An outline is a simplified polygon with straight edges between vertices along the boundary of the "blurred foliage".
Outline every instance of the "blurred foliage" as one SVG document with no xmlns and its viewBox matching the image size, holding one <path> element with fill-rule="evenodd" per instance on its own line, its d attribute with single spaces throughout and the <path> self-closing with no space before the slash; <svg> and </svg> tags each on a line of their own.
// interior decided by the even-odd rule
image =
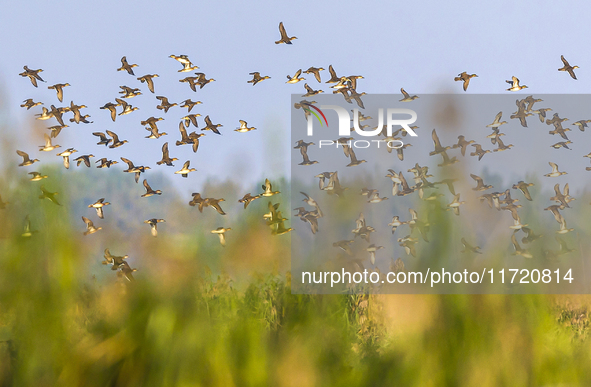
<svg viewBox="0 0 591 387">
<path fill-rule="evenodd" d="M 209 231 L 226 219 L 207 209 L 202 213 L 186 204 L 191 198 L 176 193 L 161 175 L 150 174 L 152 186 L 167 187 L 166 200 L 139 199 L 143 189 L 127 174 L 74 168 L 66 172 L 59 164 L 38 169 L 51 177 L 40 182 L 30 182 L 11 166 L 0 177 L 0 194 L 8 206 L 0 211 L 0 386 L 345 386 L 412 385 L 416 386 L 467 385 L 591 385 L 590 364 L 588 299 L 582 297 L 433 295 L 405 296 L 352 294 L 329 295 L 291 294 L 289 263 L 289 235 L 274 237 L 260 216 L 266 211 L 267 200 L 257 200 L 240 212 L 242 219 L 231 231 L 225 249 Z M 104 230 L 85 237 L 81 214 L 97 219 L 88 205 L 103 196 L 115 204 L 105 209 Z M 106 247 L 115 255 L 129 254 L 136 281 L 130 282 L 99 263 Z M 158 238 L 152 238 L 141 221 L 163 212 L 172 220 L 163 225 Z M 238 188 L 229 181 L 206 184 L 203 194 L 218 197 Z M 57 195 L 63 207 L 38 198 L 41 184 Z M 285 179 L 275 184 L 286 195 L 277 198 L 288 214 L 289 192 Z M 28 239 L 21 236 L 27 214 L 34 234 Z"/>
</svg>

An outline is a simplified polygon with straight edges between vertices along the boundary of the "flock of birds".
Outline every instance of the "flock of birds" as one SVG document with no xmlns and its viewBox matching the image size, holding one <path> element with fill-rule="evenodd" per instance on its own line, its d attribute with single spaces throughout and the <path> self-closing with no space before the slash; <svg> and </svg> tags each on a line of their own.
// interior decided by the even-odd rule
<svg viewBox="0 0 591 387">
<path fill-rule="evenodd" d="M 428 167 L 417 165 L 408 171 L 414 174 L 414 185 L 410 186 L 401 171 L 389 169 L 386 177 L 392 180 L 392 196 L 403 196 L 417 193 L 420 200 L 433 201 L 444 195 L 434 192 L 428 195 L 424 192 L 445 184 L 454 198 L 446 207 L 460 216 L 460 194 L 455 192 L 453 178 L 435 182 L 429 181 Z M 196 153 L 205 130 L 220 135 L 221 124 L 214 124 L 208 115 L 204 117 L 204 125 L 199 130 L 198 113 L 191 113 L 193 108 L 202 102 L 187 99 L 179 103 L 171 103 L 166 96 L 155 96 L 159 103 L 156 108 L 167 114 L 172 107 L 187 109 L 187 114 L 180 118 L 179 127 L 180 139 L 175 142 L 175 146 L 190 145 Z M 447 154 L 450 149 L 459 149 L 463 157 L 470 144 L 475 150 L 469 154 L 481 160 L 487 153 L 509 150 L 513 145 L 504 143 L 500 129 L 505 123 L 500 112 L 488 126 L 493 132 L 486 137 L 498 148 L 491 151 L 461 135 L 456 144 L 445 146 L 441 144 L 435 129 L 431 132 L 435 149 L 429 155 L 443 157 L 439 167 L 451 165 L 460 160 Z M 36 116 L 38 120 L 55 120 L 56 124 L 47 128 L 51 132 L 45 135 L 45 144 L 38 147 L 41 152 L 50 152 L 62 147 L 54 143 L 63 129 L 67 127 L 65 114 L 71 113 L 68 123 L 93 124 L 81 111 L 86 105 L 76 105 L 73 101 L 67 106 L 57 107 L 52 103 L 49 108 L 43 106 Z M 517 254 L 530 259 L 533 254 L 520 246 L 515 235 L 520 231 L 524 233 L 522 244 L 532 243 L 540 237 L 522 222 L 518 212 L 520 206 L 508 190 L 481 194 L 480 199 L 496 209 L 510 211 L 514 221 L 511 240 Z M 527 126 L 526 118 L 536 113 L 541 121 L 554 127 L 550 134 L 557 134 L 563 139 L 552 146 L 557 149 L 563 147 L 567 149 L 570 142 L 566 134 L 570 129 L 561 125 L 566 119 L 555 113 L 553 119 L 546 119 L 546 113 L 550 108 L 533 108 L 540 100 L 529 96 L 517 102 L 517 111 L 511 115 L 511 119 L 518 119 L 523 126 Z M 424 240 L 428 242 L 429 223 L 410 208 L 411 219 L 402 222 L 399 216 L 394 216 L 390 225 L 393 235 L 398 227 L 406 225 L 410 228 L 409 235 L 397 239 L 408 255 L 415 256 L 418 239 L 411 236 L 416 229 Z M 348 103 L 355 102 L 362 110 L 364 92 L 357 92 L 357 82 L 363 75 L 338 76 L 332 65 L 328 67 L 330 78 L 323 83 L 332 84 L 333 94 L 341 94 Z M 130 104 L 130 99 L 143 93 L 139 88 L 120 86 L 119 97 L 100 108 L 109 112 L 113 123 L 120 116 L 132 113 L 140 109 Z M 573 199 L 569 194 L 568 183 L 562 189 L 556 184 L 556 196 L 549 199 L 558 203 L 546 208 L 559 224 L 558 235 L 570 232 L 562 213 Z M 319 231 L 318 220 L 324 216 L 317 201 L 303 191 L 305 204 L 313 208 L 298 207 L 296 216 L 310 225 L 313 235 Z M 282 235 L 293 230 L 284 225 L 286 220 L 279 209 L 280 204 L 268 201 L 268 211 L 263 216 L 273 235 Z M 320 190 L 340 198 L 347 189 L 339 182 L 338 171 L 317 174 Z M 155 94 L 157 74 L 147 74 L 137 78 L 134 70 L 138 65 L 129 63 L 125 55 L 116 71 L 124 71 L 146 86 L 149 92 Z M 103 263 L 108 264 L 121 275 L 131 281 L 133 270 L 126 261 L 127 256 L 114 256 L 106 248 Z M 226 215 L 220 204 L 225 198 L 201 197 L 201 193 L 193 193 L 189 205 L 198 207 L 200 212 L 209 206 L 221 215 Z M 124 146 L 129 140 L 122 139 L 112 130 L 91 133 L 99 139 L 97 145 L 112 149 Z M 244 204 L 244 209 L 254 200 L 279 194 L 267 178 L 260 194 L 246 193 L 238 202 Z M 199 71 L 178 81 L 187 84 L 194 92 L 215 81 Z M 287 75 L 287 84 L 294 84 L 305 80 L 302 74 L 311 74 L 318 83 L 322 82 L 322 67 L 311 67 L 304 71 L 298 69 L 293 76 Z M 150 117 L 140 122 L 150 134 L 146 138 L 157 139 L 168 134 L 159 130 L 158 123 L 163 117 Z M 370 243 L 370 234 L 376 230 L 367 224 L 362 212 L 352 233 Z M 136 184 L 150 166 L 134 164 L 131 160 L 121 157 L 121 161 L 128 166 L 123 172 L 133 174 Z M 357 158 L 353 148 L 347 145 L 352 138 L 337 139 L 349 161 L 348 168 L 366 162 Z M 42 69 L 35 70 L 25 66 L 21 76 L 28 79 L 36 88 L 39 82 L 45 82 L 40 75 Z M 178 72 L 187 73 L 198 69 L 186 55 L 169 55 L 183 66 Z M 303 158 L 302 167 L 317 164 L 307 155 L 308 147 L 315 144 L 300 140 L 296 144 Z M 179 160 L 169 155 L 169 142 L 162 144 L 162 159 L 155 164 L 174 167 L 173 162 Z M 380 203 L 389 197 L 380 197 L 379 190 L 364 188 L 360 194 L 367 196 L 367 203 Z M 100 197 L 96 202 L 88 204 L 88 208 L 95 208 L 98 219 L 104 219 L 104 208 L 112 204 Z M 79 151 L 72 147 L 55 154 L 63 159 L 65 169 L 70 168 L 70 158 Z M 15 150 L 22 160 L 19 166 L 28 167 L 40 161 L 21 150 Z M 70 83 L 57 83 L 47 88 L 55 91 L 59 102 L 63 102 L 65 88 L 70 87 Z M 82 216 L 85 227 L 84 235 L 89 235 L 102 230 L 88 217 Z M 467 91 L 471 79 L 478 75 L 463 72 L 453 79 L 462 83 L 463 91 Z M 93 153 L 87 153 L 73 159 L 78 166 L 92 167 Z M 557 251 L 545 251 L 546 257 L 554 257 L 573 251 L 557 236 L 561 248 Z M 520 191 L 527 200 L 533 200 L 527 189 L 533 184 L 520 181 L 511 187 Z M 57 205 L 61 205 L 56 198 L 57 192 L 50 192 L 42 184 L 40 199 L 47 199 Z M 109 168 L 119 162 L 104 156 L 94 161 L 98 168 Z M 280 39 L 275 44 L 291 44 L 296 37 L 290 37 L 280 22 Z M 471 174 L 476 183 L 475 191 L 483 192 L 493 188 L 476 175 Z M 231 227 L 220 227 L 210 232 L 217 235 L 222 246 L 226 245 L 226 234 Z M 355 240 L 345 239 L 332 244 L 351 256 L 350 246 Z M 189 167 L 191 160 L 186 160 L 180 170 L 173 172 L 185 178 L 197 169 Z M 154 190 L 145 178 L 143 184 L 145 191 L 142 198 L 163 194 L 161 190 Z M 154 218 L 143 221 L 149 225 L 154 238 L 158 233 L 157 226 L 166 219 Z M 512 76 L 507 91 L 518 91 L 528 87 Z M 376 252 L 384 247 L 370 244 L 366 247 L 371 263 L 375 264 Z M 558 70 L 565 71 L 574 79 L 576 66 L 572 66 L 561 56 L 564 66 Z M 400 130 L 389 136 L 383 131 L 383 141 L 398 140 L 407 133 Z M 303 99 L 324 92 L 305 84 Z M 253 85 L 271 78 L 252 71 L 252 79 L 247 81 Z M 480 247 L 472 245 L 462 238 L 465 252 L 481 253 Z M 28 110 L 44 104 L 27 98 L 21 106 Z M 257 129 L 249 126 L 246 121 L 240 120 L 240 126 L 234 131 L 244 133 Z M 420 97 L 408 93 L 401 87 L 402 102 L 410 102 Z M 293 107 L 303 109 L 307 117 L 310 113 L 306 106 L 316 102 L 303 100 Z M 23 237 L 31 237 L 34 233 L 27 215 Z M 545 176 L 556 177 L 563 174 L 555 163 L 549 162 L 553 170 Z M 32 170 L 30 181 L 39 181 L 49 177 Z M 583 132 L 590 120 L 580 120 L 574 123 Z M 403 270 L 404 264 L 399 258 L 393 265 L 393 270 Z M 396 150 L 399 159 L 403 161 L 406 144 Z M 359 125 L 363 128 L 362 122 L 372 118 L 359 113 Z M 8 205 L 0 199 L 0 210 Z M 191 124 L 197 129 L 189 133 Z"/>
<path fill-rule="evenodd" d="M 202 114 L 192 113 L 193 108 L 203 102 L 187 99 L 179 103 L 171 103 L 166 96 L 155 96 L 159 103 L 156 107 L 166 114 L 174 105 L 187 110 L 187 114 L 181 117 L 179 124 L 180 139 L 175 142 L 176 146 L 191 145 L 193 152 L 197 152 L 200 140 L 206 130 L 221 136 L 221 124 L 214 124 L 208 115 L 204 117 L 204 125 L 200 129 L 198 119 Z M 49 133 L 44 134 L 45 144 L 39 147 L 41 152 L 50 152 L 62 147 L 55 143 L 60 133 L 72 123 L 79 124 L 92 124 L 90 116 L 82 113 L 86 106 L 76 104 L 72 101 L 69 106 L 56 107 L 53 103 L 49 108 L 42 106 L 40 113 L 35 115 L 38 120 L 56 120 L 55 125 L 48 127 Z M 113 122 L 120 116 L 130 114 L 140 109 L 130 103 L 130 99 L 143 93 L 138 87 L 120 86 L 120 95 L 100 108 L 108 111 Z M 286 220 L 279 209 L 280 203 L 268 203 L 269 212 L 263 215 L 263 219 L 270 228 L 273 235 L 283 235 L 293 230 L 285 226 Z M 126 260 L 127 256 L 114 256 L 106 248 L 103 263 L 111 265 L 113 270 L 131 281 L 135 270 L 130 267 Z M 140 66 L 129 62 L 124 55 L 117 71 L 124 71 L 141 83 L 146 85 L 149 92 L 155 94 L 155 80 L 159 74 L 147 74 L 137 78 L 134 69 Z M 226 215 L 220 204 L 225 198 L 201 197 L 201 193 L 193 193 L 189 205 L 198 207 L 201 213 L 205 207 L 211 207 L 221 215 Z M 111 150 L 129 143 L 111 129 L 103 132 L 92 132 L 98 139 L 97 145 L 103 145 Z M 272 183 L 266 178 L 261 193 L 254 195 L 247 193 L 238 202 L 243 204 L 245 209 L 254 200 L 273 196 L 281 192 L 272 189 Z M 188 76 L 178 81 L 182 83 L 187 83 L 193 92 L 214 81 L 201 72 L 195 72 L 193 76 Z M 150 117 L 140 122 L 149 133 L 147 139 L 157 139 L 168 134 L 159 130 L 158 123 L 163 117 Z M 141 174 L 152 168 L 145 165 L 136 165 L 129 159 L 121 157 L 121 161 L 128 166 L 123 172 L 134 174 L 135 180 L 138 184 Z M 46 82 L 41 76 L 42 69 L 34 69 L 24 66 L 20 76 L 28 78 L 34 87 L 38 87 L 38 82 Z M 190 60 L 187 55 L 169 55 L 183 66 L 179 73 L 188 73 L 199 69 Z M 104 199 L 100 198 L 93 203 L 88 204 L 88 208 L 95 208 L 98 219 L 105 219 L 105 207 L 112 204 Z M 170 156 L 168 141 L 162 145 L 162 159 L 155 164 L 174 167 L 173 162 L 179 159 Z M 91 235 L 103 229 L 88 217 L 81 216 L 85 226 L 84 236 Z M 22 159 L 19 167 L 28 167 L 41 161 L 19 149 L 15 151 Z M 72 147 L 55 154 L 63 159 L 63 164 L 66 169 L 70 169 L 70 158 L 79 151 Z M 73 159 L 78 167 L 82 165 L 91 168 L 95 155 L 88 152 Z M 72 85 L 68 83 L 57 83 L 47 88 L 55 91 L 59 102 L 63 103 L 65 90 Z M 48 200 L 57 205 L 61 205 L 57 198 L 58 193 L 49 191 L 41 184 L 39 198 Z M 185 178 L 197 169 L 190 167 L 191 160 L 186 160 L 180 169 L 173 172 Z M 226 246 L 226 233 L 232 229 L 228 227 L 219 227 L 210 232 L 218 236 L 221 245 Z M 158 223 L 164 223 L 166 219 L 154 218 L 143 221 L 149 225 L 154 238 L 158 235 Z M 142 198 L 163 194 L 161 190 L 152 188 L 145 178 L 143 184 L 145 191 Z M 108 168 L 120 162 L 103 157 L 94 161 L 97 168 Z M 257 129 L 243 120 L 239 120 L 239 126 L 234 130 L 239 133 L 246 133 Z M 288 37 L 281 22 L 279 28 L 281 37 L 277 44 L 282 43 L 290 44 L 296 37 Z M 30 237 L 38 231 L 32 230 L 28 214 L 25 219 L 23 237 Z M 28 110 L 44 104 L 27 98 L 21 106 Z M 247 82 L 254 84 L 269 78 L 257 72 L 252 72 L 253 79 Z M 31 181 L 39 181 L 49 177 L 36 171 L 29 172 Z M 0 209 L 5 209 L 9 202 L 3 202 L 0 196 Z M 191 125 L 200 131 L 187 132 Z M 65 117 L 68 112 L 72 114 L 68 122 Z"/>
<path fill-rule="evenodd" d="M 520 200 L 512 196 L 512 189 L 520 192 L 526 200 L 533 201 L 529 190 L 534 184 L 521 180 L 503 190 L 484 193 L 495 188 L 476 174 L 469 174 L 477 185 L 471 189 L 482 194 L 477 198 L 498 211 L 509 211 L 514 223 L 509 227 L 512 231 L 510 239 L 514 249 L 513 254 L 532 259 L 535 255 L 522 245 L 530 244 L 543 237 L 522 222 L 519 210 L 523 206 L 516 203 Z M 417 164 L 407 171 L 413 173 L 414 186 L 408 183 L 403 172 L 390 169 L 385 177 L 392 180 L 392 197 L 410 195 L 416 193 L 419 199 L 440 206 L 438 199 L 444 196 L 438 189 L 439 184 L 446 186 L 453 198 L 444 208 L 459 216 L 461 206 L 466 202 L 460 200 L 460 193 L 456 192 L 454 185 L 458 180 L 449 178 L 438 181 L 430 181 L 429 167 Z M 459 134 L 457 143 L 443 146 L 435 129 L 431 130 L 434 149 L 428 155 L 442 157 L 438 167 L 445 167 L 459 162 L 458 156 L 449 157 L 450 150 L 457 149 L 464 158 L 469 145 L 474 149 L 469 155 L 480 161 L 486 154 L 512 149 L 513 144 L 505 144 L 501 127 L 509 122 L 502 120 L 503 114 L 501 110 L 487 126 L 492 132 L 485 137 L 496 148 L 484 149 L 484 145 Z M 367 223 L 362 211 L 351 232 L 355 237 L 332 242 L 332 246 L 345 253 L 345 260 L 355 265 L 355 269 L 364 270 L 363 261 L 368 258 L 375 270 L 376 253 L 385 247 L 370 242 L 370 235 L 377 230 Z M 540 122 L 552 127 L 548 134 L 559 136 L 561 140 L 550 146 L 555 149 L 569 149 L 570 141 L 567 134 L 571 129 L 562 125 L 569 118 L 562 118 L 555 112 L 551 118 L 546 115 L 552 108 L 533 106 L 544 101 L 530 96 L 516 100 L 517 110 L 510 115 L 510 119 L 518 121 L 522 127 L 527 127 L 527 117 L 537 115 Z M 568 227 L 562 212 L 572 207 L 568 204 L 576 199 L 570 195 L 568 182 L 561 188 L 560 183 L 554 186 L 555 195 L 548 199 L 554 203 L 543 209 L 552 214 L 558 224 L 555 239 L 558 243 L 557 250 L 541 249 L 543 259 L 554 262 L 560 256 L 573 251 L 560 236 L 575 230 Z M 409 226 L 408 234 L 397 239 L 400 246 L 404 248 L 407 255 L 416 256 L 416 248 L 419 238 L 413 236 L 416 229 L 424 241 L 428 242 L 429 222 L 426 216 L 420 218 L 416 210 L 409 208 L 410 219 L 403 222 L 397 214 L 389 224 L 393 235 L 400 226 Z M 317 202 L 306 193 L 301 192 L 311 208 L 298 207 L 296 216 L 309 225 L 313 234 L 319 232 L 319 220 L 323 214 Z M 319 189 L 330 195 L 342 197 L 348 188 L 341 185 L 338 171 L 327 171 L 314 176 L 319 179 Z M 345 156 L 350 161 L 345 167 L 357 166 L 367 162 L 356 156 L 352 143 L 354 137 L 342 137 L 334 140 L 343 150 Z M 294 148 L 299 150 L 303 160 L 299 165 L 306 166 L 317 164 L 308 154 L 308 148 L 317 144 L 299 139 Z M 381 196 L 378 189 L 363 187 L 359 193 L 367 197 L 367 203 L 374 204 L 389 200 L 388 196 Z M 388 137 L 385 125 L 378 138 L 383 142 L 400 141 L 408 133 L 401 128 Z M 345 86 L 332 92 L 344 94 L 346 102 L 353 103 L 342 90 L 349 91 L 353 80 L 361 77 L 340 77 L 338 83 Z M 481 248 L 461 237 L 462 253 L 482 254 Z M 315 105 L 316 101 L 302 100 L 294 104 L 294 109 L 302 109 L 307 120 L 312 111 L 307 107 Z M 479 76 L 463 72 L 453 79 L 462 82 L 463 90 L 467 91 L 471 79 Z M 526 89 L 526 85 L 521 84 L 518 78 L 513 76 L 511 80 L 506 81 L 510 86 L 507 91 L 511 92 Z M 554 178 L 567 174 L 553 162 L 549 162 L 551 170 L 545 177 Z M 560 56 L 564 66 L 557 70 L 566 72 L 576 80 L 574 71 L 579 66 L 571 66 L 565 58 Z M 391 259 L 390 270 L 396 272 L 404 270 L 404 261 Z M 373 118 L 359 112 L 357 127 L 363 129 L 371 126 L 362 123 Z M 582 119 L 571 124 L 583 132 L 591 120 Z M 415 95 L 411 96 L 402 88 L 403 97 L 399 102 L 410 102 L 420 97 Z M 396 150 L 399 160 L 404 160 L 404 149 L 412 144 L 406 143 Z M 367 242 L 354 253 L 352 246 L 359 237 Z M 519 232 L 524 233 L 520 243 L 517 238 Z M 392 152 L 393 148 L 387 147 L 387 152 Z M 583 157 L 591 158 L 591 152 Z M 410 128 L 416 131 L 417 125 Z M 362 95 L 355 90 L 353 94 Z M 355 131 L 353 124 L 350 132 Z M 359 107 L 364 108 L 360 102 Z"/>
</svg>

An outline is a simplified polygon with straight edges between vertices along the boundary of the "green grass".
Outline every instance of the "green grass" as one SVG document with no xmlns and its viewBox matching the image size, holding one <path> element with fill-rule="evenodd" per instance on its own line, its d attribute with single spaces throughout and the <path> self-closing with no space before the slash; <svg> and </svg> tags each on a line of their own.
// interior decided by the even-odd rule
<svg viewBox="0 0 591 387">
<path fill-rule="evenodd" d="M 38 184 L 19 179 L 9 186 L 4 179 L 2 196 L 10 204 L 0 215 L 0 386 L 333 386 L 584 385 L 591 385 L 588 304 L 586 297 L 459 295 L 396 296 L 353 294 L 327 295 L 291 294 L 288 253 L 289 238 L 272 237 L 257 213 L 265 209 L 266 203 L 253 203 L 247 226 L 239 226 L 233 236 L 241 241 L 240 247 L 220 247 L 215 236 L 206 235 L 192 214 L 177 210 L 174 203 L 185 206 L 184 201 L 173 197 L 170 209 L 186 224 L 193 224 L 182 231 L 192 238 L 152 238 L 147 228 L 130 229 L 123 235 L 133 235 L 132 241 L 106 229 L 87 237 L 82 236 L 83 224 L 64 207 L 38 200 Z M 106 266 L 99 265 L 106 246 L 116 255 L 134 251 L 130 265 L 138 268 L 134 283 L 118 277 Z M 75 195 L 75 179 L 63 180 L 55 169 L 55 180 L 45 183 L 50 190 L 58 189 L 65 204 Z M 36 234 L 27 239 L 21 236 L 25 213 L 29 214 Z M 124 215 L 147 209 L 126 207 Z M 213 215 L 209 213 L 198 220 L 205 223 Z M 107 208 L 107 218 L 116 215 Z"/>
</svg>

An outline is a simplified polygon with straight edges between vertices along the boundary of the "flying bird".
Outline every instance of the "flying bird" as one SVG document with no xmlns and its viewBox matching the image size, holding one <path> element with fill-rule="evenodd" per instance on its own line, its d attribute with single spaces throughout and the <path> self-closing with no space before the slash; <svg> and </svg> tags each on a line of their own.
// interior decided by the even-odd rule
<svg viewBox="0 0 591 387">
<path fill-rule="evenodd" d="M 160 223 L 165 222 L 165 220 L 164 219 L 160 219 L 152 218 L 153 219 L 145 220 L 144 223 L 149 224 L 151 228 L 151 232 L 152 236 L 156 237 L 158 234 L 157 228 L 157 224 Z"/>
<path fill-rule="evenodd" d="M 125 70 L 126 71 L 131 75 L 135 75 L 132 68 L 137 67 L 139 66 L 136 64 L 129 65 L 127 61 L 126 56 L 123 56 L 121 59 L 122 66 L 121 67 L 117 69 L 117 71 L 121 71 Z"/>
<path fill-rule="evenodd" d="M 564 66 L 563 67 L 558 69 L 558 71 L 566 71 L 573 79 L 577 80 L 574 70 L 575 69 L 579 68 L 579 66 L 571 66 L 567 60 L 565 59 L 563 55 L 561 55 L 561 59 L 563 63 Z"/>
<path fill-rule="evenodd" d="M 275 42 L 275 44 L 279 44 L 283 43 L 288 44 L 292 44 L 292 40 L 296 39 L 298 38 L 294 36 L 289 38 L 284 27 L 283 22 L 280 22 L 279 27 L 281 38 L 280 40 Z"/>
<path fill-rule="evenodd" d="M 467 74 L 467 72 L 463 72 L 459 74 L 458 75 L 458 76 L 454 78 L 454 81 L 462 81 L 463 83 L 463 90 L 466 92 L 471 78 L 476 77 L 478 77 L 478 75 L 474 74 Z"/>
</svg>

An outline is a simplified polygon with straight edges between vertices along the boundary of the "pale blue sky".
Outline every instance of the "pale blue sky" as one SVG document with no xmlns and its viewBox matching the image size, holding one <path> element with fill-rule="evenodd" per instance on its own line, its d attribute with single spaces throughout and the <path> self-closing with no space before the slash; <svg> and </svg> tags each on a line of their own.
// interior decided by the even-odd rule
<svg viewBox="0 0 591 387">
<path fill-rule="evenodd" d="M 364 75 L 357 89 L 369 93 L 397 93 L 401 86 L 411 93 L 461 92 L 461 85 L 452 81 L 461 70 L 479 74 L 470 84 L 469 93 L 503 93 L 507 86 L 504 81 L 514 75 L 530 87 L 529 93 L 586 93 L 590 85 L 591 54 L 587 51 L 586 28 L 591 5 L 585 2 L 528 2 L 498 1 L 485 3 L 424 1 L 391 3 L 350 1 L 282 3 L 143 1 L 102 3 L 70 1 L 55 3 L 30 1 L 3 3 L 0 18 L 0 32 L 4 38 L 0 50 L 0 84 L 6 95 L 7 116 L 3 119 L 12 135 L 21 132 L 39 108 L 28 111 L 17 106 L 27 97 L 60 106 L 53 90 L 47 90 L 48 85 L 65 82 L 73 85 L 64 91 L 64 105 L 70 101 L 88 106 L 85 113 L 92 115 L 93 125 L 72 125 L 64 130 L 56 142 L 65 147 L 75 146 L 81 154 L 90 153 L 115 159 L 124 156 L 139 164 L 155 165 L 163 142 L 170 142 L 171 155 L 184 161 L 190 159 L 198 171 L 185 180 L 174 176 L 182 190 L 196 191 L 206 178 L 233 178 L 238 175 L 254 182 L 266 177 L 289 173 L 288 160 L 291 153 L 289 108 L 290 94 L 302 92 L 303 84 L 285 85 L 286 76 L 301 68 L 334 66 L 338 73 Z M 174 107 L 166 114 L 156 109 L 155 95 L 164 95 L 176 103 L 188 98 L 204 102 L 193 110 L 223 125 L 221 137 L 207 132 L 196 155 L 189 148 L 172 146 L 178 137 L 178 121 L 187 111 Z M 128 101 L 141 109 L 112 123 L 107 112 L 98 108 L 118 96 L 119 85 L 139 87 L 144 94 Z M 169 54 L 186 54 L 208 76 L 217 80 L 195 93 L 178 81 L 189 74 L 177 72 L 181 65 L 169 58 Z M 152 72 L 161 75 L 155 81 L 156 94 L 152 94 L 131 75 L 116 71 L 124 54 L 132 64 L 137 62 L 136 77 Z M 90 132 L 112 130 L 131 142 L 115 150 L 98 147 Z M 158 140 L 143 139 L 148 134 L 138 122 L 152 115 L 166 118 L 158 126 L 170 134 Z M 18 76 L 24 66 L 44 69 L 42 76 L 47 82 L 35 89 L 28 80 Z M 580 67 L 577 82 L 559 71 L 561 53 Z M 290 46 L 273 44 L 279 38 L 278 23 L 284 21 L 288 34 L 299 38 Z M 246 82 L 254 70 L 273 77 L 253 87 Z M 259 130 L 243 134 L 233 132 L 241 118 Z M 18 148 L 34 153 L 41 141 L 29 145 L 21 133 L 17 141 Z M 52 154 L 43 156 L 42 162 L 61 160 Z M 158 168 L 171 174 L 174 168 Z M 38 122 L 43 127 L 53 121 Z"/>
</svg>

